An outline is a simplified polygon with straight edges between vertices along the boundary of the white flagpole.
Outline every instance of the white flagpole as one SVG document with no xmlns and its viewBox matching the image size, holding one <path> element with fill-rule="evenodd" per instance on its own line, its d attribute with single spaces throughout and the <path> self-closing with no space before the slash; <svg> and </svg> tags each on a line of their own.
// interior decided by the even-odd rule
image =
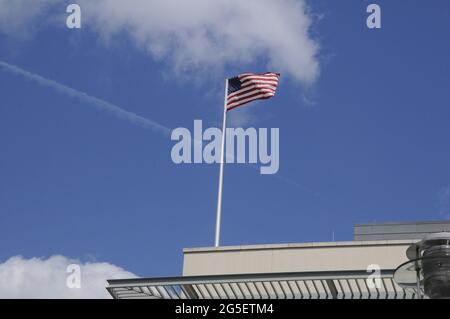
<svg viewBox="0 0 450 319">
<path fill-rule="evenodd" d="M 221 219 L 222 197 L 223 173 L 224 169 L 225 155 L 224 157 L 225 151 L 225 140 L 226 130 L 227 108 L 228 86 L 228 79 L 226 79 L 225 86 L 224 108 L 223 115 L 222 141 L 221 148 L 221 153 L 220 170 L 219 179 L 218 200 L 217 207 L 216 224 L 215 243 L 215 247 L 219 247 L 220 243 L 220 237 Z"/>
</svg>

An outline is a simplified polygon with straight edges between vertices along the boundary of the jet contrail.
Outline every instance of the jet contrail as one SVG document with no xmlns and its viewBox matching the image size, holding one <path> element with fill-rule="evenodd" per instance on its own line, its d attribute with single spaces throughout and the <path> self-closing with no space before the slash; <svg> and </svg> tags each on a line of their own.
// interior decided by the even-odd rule
<svg viewBox="0 0 450 319">
<path fill-rule="evenodd" d="M 80 91 L 59 83 L 55 81 L 27 71 L 19 67 L 0 60 L 0 68 L 25 78 L 45 87 L 51 88 L 61 93 L 80 100 L 95 107 L 100 110 L 104 110 L 109 112 L 119 118 L 128 121 L 145 129 L 149 129 L 168 137 L 171 137 L 171 129 L 154 121 L 148 119 L 129 111 L 125 110 L 118 106 L 111 103 L 89 95 L 87 93 Z M 272 175 L 272 176 L 282 181 L 311 192 L 305 187 L 292 180 L 282 176 L 280 174 Z M 202 143 L 203 142 L 193 139 L 194 142 Z M 314 194 L 315 196 L 319 196 L 318 194 Z M 251 167 L 255 169 L 259 168 Z"/>
<path fill-rule="evenodd" d="M 131 112 L 125 110 L 118 106 L 111 103 L 89 95 L 87 93 L 80 91 L 59 83 L 55 81 L 27 71 L 19 67 L 0 60 L 0 67 L 16 75 L 19 75 L 40 85 L 51 88 L 61 93 L 80 100 L 93 106 L 100 110 L 104 110 L 107 111 L 121 119 L 126 120 L 145 129 L 150 129 L 166 136 L 170 136 L 171 132 L 170 128 Z"/>
</svg>

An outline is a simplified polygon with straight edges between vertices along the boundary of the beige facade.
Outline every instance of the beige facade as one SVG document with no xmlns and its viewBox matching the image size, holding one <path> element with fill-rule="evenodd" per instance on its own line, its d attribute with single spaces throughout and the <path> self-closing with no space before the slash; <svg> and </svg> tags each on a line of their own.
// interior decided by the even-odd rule
<svg viewBox="0 0 450 319">
<path fill-rule="evenodd" d="M 213 248 L 190 248 L 184 249 L 184 255 L 183 276 L 266 273 L 325 271 L 366 270 L 369 265 L 376 264 L 382 269 L 394 269 L 401 264 L 407 261 L 406 249 L 417 240 L 381 240 L 379 241 L 360 241 L 317 243 L 291 244 L 236 246 Z"/>
</svg>

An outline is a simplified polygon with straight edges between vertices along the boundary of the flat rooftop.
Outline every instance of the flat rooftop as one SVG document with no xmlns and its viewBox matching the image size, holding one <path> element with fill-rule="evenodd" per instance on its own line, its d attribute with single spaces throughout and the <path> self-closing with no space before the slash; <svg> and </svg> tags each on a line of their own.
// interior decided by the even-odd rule
<svg viewBox="0 0 450 319">
<path fill-rule="evenodd" d="M 276 244 L 250 245 L 223 246 L 219 247 L 206 247 L 184 248 L 183 253 L 209 252 L 244 251 L 253 250 L 263 250 L 284 249 L 307 248 L 322 248 L 345 247 L 379 246 L 392 245 L 405 245 L 417 242 L 415 239 L 409 239 L 405 240 L 384 240 L 362 241 L 352 241 L 330 242 L 322 242 L 300 243 Z"/>
</svg>

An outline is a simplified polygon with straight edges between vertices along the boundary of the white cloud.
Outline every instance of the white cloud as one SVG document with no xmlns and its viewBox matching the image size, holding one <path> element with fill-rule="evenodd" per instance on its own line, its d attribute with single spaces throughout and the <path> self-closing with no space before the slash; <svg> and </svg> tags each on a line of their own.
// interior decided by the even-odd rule
<svg viewBox="0 0 450 319">
<path fill-rule="evenodd" d="M 19 256 L 15 256 L 0 264 L 0 299 L 9 298 L 37 298 L 41 299 L 50 298 L 56 298 L 60 299 L 71 298 L 110 298 L 109 294 L 106 290 L 106 279 L 132 278 L 137 276 L 117 266 L 107 263 L 81 263 L 63 256 L 54 256 L 47 259 L 36 258 L 26 259 Z M 67 266 L 71 264 L 78 264 L 81 270 L 80 277 L 80 288 L 68 288 L 67 283 L 67 278 L 71 273 L 67 271 Z"/>
<path fill-rule="evenodd" d="M 312 22 L 303 0 L 213 0 L 192 0 L 188 1 L 172 0 L 134 0 L 130 1 L 114 0 L 79 0 L 88 24 L 92 25 L 105 38 L 109 38 L 116 34 L 129 34 L 136 44 L 147 51 L 155 58 L 168 58 L 175 71 L 179 72 L 188 70 L 205 71 L 216 70 L 227 65 L 242 64 L 251 65 L 258 58 L 266 62 L 268 68 L 279 72 L 303 83 L 312 83 L 319 75 L 319 64 L 317 60 L 318 45 L 308 34 Z"/>
<path fill-rule="evenodd" d="M 117 35 L 127 35 L 137 47 L 146 51 L 154 58 L 164 60 L 176 74 L 185 74 L 190 71 L 204 75 L 222 71 L 226 67 L 252 68 L 257 61 L 265 63 L 267 69 L 273 70 L 304 84 L 311 84 L 319 76 L 318 44 L 309 34 L 312 21 L 304 0 L 191 0 L 187 1 L 173 0 L 78 0 L 82 10 L 83 27 L 88 27 L 98 32 L 103 39 L 112 39 Z M 0 25 L 4 31 L 12 31 L 20 29 L 36 30 L 36 22 L 43 23 L 48 19 L 55 21 L 53 18 L 39 19 L 45 13 L 48 17 L 47 9 L 56 0 L 43 0 L 30 2 L 26 0 L 0 0 Z M 51 12 L 60 17 L 65 15 L 65 4 L 60 2 Z M 66 27 L 62 20 L 57 20 L 61 27 Z"/>
<path fill-rule="evenodd" d="M 30 35 L 30 33 L 36 29 L 36 25 L 43 25 L 42 21 L 49 21 L 43 17 L 48 11 L 51 6 L 57 2 L 57 0 L 42 0 L 38 1 L 20 0 L 0 0 L 0 32 L 11 34 L 22 37 Z M 40 21 L 36 21 L 40 18 L 42 18 Z"/>
</svg>

